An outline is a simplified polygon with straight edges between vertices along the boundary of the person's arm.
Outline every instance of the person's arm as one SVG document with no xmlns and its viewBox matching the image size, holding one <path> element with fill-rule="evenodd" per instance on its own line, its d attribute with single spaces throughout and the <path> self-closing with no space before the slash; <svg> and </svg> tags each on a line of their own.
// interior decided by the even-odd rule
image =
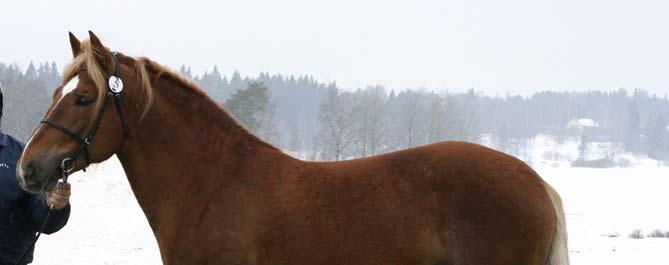
<svg viewBox="0 0 669 265">
<path fill-rule="evenodd" d="M 38 194 L 30 194 L 28 205 L 30 210 L 31 222 L 33 225 L 35 231 L 39 230 L 47 215 L 50 210 L 50 206 L 47 202 L 47 193 L 40 193 Z M 45 234 L 49 234 L 57 232 L 67 224 L 69 217 L 71 208 L 69 202 L 65 202 L 65 206 L 59 204 L 62 208 L 55 206 L 44 228 L 40 232 Z"/>
</svg>

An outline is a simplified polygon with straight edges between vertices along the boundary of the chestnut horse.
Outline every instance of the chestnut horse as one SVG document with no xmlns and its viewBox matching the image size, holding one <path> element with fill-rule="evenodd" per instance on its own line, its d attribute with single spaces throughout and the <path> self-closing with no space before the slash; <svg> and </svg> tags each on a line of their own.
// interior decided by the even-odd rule
<svg viewBox="0 0 669 265">
<path fill-rule="evenodd" d="M 100 124 L 96 139 L 74 161 L 74 172 L 117 155 L 157 241 L 163 264 L 266 264 L 270 265 L 361 264 L 484 264 L 568 264 L 565 218 L 558 194 L 529 167 L 516 158 L 475 144 L 460 142 L 443 142 L 362 159 L 338 162 L 309 162 L 295 159 L 253 135 L 195 85 L 147 58 L 136 58 L 112 52 L 90 31 L 89 39 L 82 43 L 70 34 L 74 60 L 65 72 L 63 84 L 55 90 L 52 103 L 44 118 L 62 128 L 41 124 L 31 137 L 20 160 L 17 172 L 23 188 L 33 192 L 50 190 L 61 176 L 61 161 L 80 149 L 81 142 L 63 129 L 84 135 Z M 106 81 L 112 76 L 119 76 L 125 84 L 118 104 L 103 105 L 110 86 Z"/>
</svg>

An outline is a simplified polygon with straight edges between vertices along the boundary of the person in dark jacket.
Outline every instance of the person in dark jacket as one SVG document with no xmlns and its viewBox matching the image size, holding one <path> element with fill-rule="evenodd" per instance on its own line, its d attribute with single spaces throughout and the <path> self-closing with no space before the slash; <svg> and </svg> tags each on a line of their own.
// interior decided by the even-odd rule
<svg viewBox="0 0 669 265">
<path fill-rule="evenodd" d="M 29 247 L 47 214 L 51 205 L 55 209 L 41 232 L 45 234 L 50 234 L 58 231 L 67 224 L 70 213 L 69 197 L 70 193 L 70 185 L 65 183 L 59 183 L 56 189 L 50 193 L 32 194 L 20 188 L 16 174 L 16 165 L 25 145 L 13 137 L 0 132 L 0 265 L 10 264 L 14 265 L 24 251 Z M 21 264 L 31 263 L 34 249 L 30 250 Z M 0 123 L 2 119 L 2 91 L 0 87 Z"/>
</svg>

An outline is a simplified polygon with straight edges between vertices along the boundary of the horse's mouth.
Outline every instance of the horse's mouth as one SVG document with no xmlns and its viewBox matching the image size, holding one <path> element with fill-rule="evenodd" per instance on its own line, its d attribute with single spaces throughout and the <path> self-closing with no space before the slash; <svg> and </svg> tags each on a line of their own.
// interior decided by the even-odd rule
<svg viewBox="0 0 669 265">
<path fill-rule="evenodd" d="M 58 166 L 46 179 L 45 183 L 44 181 L 43 191 L 48 192 L 53 191 L 56 187 L 58 182 L 61 177 L 62 173 L 60 166 Z"/>
<path fill-rule="evenodd" d="M 56 188 L 58 181 L 59 183 L 59 178 L 60 172 L 59 167 L 45 182 L 44 186 L 43 191 L 48 192 L 52 191 Z"/>
<path fill-rule="evenodd" d="M 60 177 L 61 171 L 59 166 L 50 175 L 46 177 L 44 181 L 35 183 L 22 183 L 22 188 L 27 191 L 32 193 L 47 192 L 53 191 L 56 187 Z"/>
</svg>

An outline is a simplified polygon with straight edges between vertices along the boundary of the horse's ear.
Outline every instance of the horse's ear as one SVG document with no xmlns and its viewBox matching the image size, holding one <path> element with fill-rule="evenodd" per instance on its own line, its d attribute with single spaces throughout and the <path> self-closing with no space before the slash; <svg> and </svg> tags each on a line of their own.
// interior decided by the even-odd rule
<svg viewBox="0 0 669 265">
<path fill-rule="evenodd" d="M 69 32 L 69 40 L 70 42 L 73 55 L 73 57 L 77 57 L 81 52 L 81 44 L 80 42 L 72 32 Z"/>
<path fill-rule="evenodd" d="M 110 53 L 109 49 L 104 46 L 100 40 L 93 32 L 89 30 L 89 38 L 92 49 L 95 50 L 100 51 L 100 53 L 94 53 L 99 63 L 101 63 L 103 68 L 110 70 L 112 68 L 110 67 L 113 63 L 113 60 L 110 54 Z"/>
<path fill-rule="evenodd" d="M 100 40 L 93 32 L 89 30 L 89 35 L 90 41 L 92 46 L 99 49 L 100 50 L 105 50 L 105 48 L 101 41 Z"/>
</svg>

